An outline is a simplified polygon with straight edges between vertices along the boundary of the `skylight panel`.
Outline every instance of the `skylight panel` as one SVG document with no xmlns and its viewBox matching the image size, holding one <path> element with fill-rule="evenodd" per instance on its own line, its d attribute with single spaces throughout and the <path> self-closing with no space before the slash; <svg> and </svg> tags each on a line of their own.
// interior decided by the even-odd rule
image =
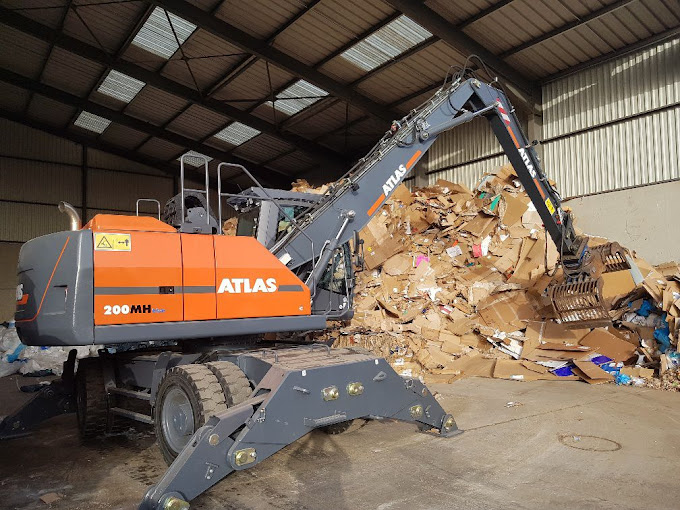
<svg viewBox="0 0 680 510">
<path fill-rule="evenodd" d="M 74 122 L 74 125 L 93 132 L 100 134 L 111 124 L 110 120 L 93 114 L 83 110 Z"/>
<path fill-rule="evenodd" d="M 274 104 L 274 107 L 281 112 L 291 116 L 306 108 L 328 95 L 328 92 L 303 80 L 299 80 L 281 92 L 276 96 L 277 100 Z M 268 100 L 265 104 L 271 106 L 272 102 Z"/>
<path fill-rule="evenodd" d="M 239 122 L 234 122 L 213 136 L 219 139 L 236 146 L 241 145 L 261 133 L 261 132 L 257 130 Z"/>
<path fill-rule="evenodd" d="M 182 45 L 186 40 L 195 30 L 196 26 L 189 22 L 171 13 L 166 14 L 165 10 L 160 7 L 156 7 L 134 38 L 132 44 L 164 58 L 169 59 L 178 49 L 177 38 Z M 168 16 L 172 23 L 172 28 L 168 20 Z M 173 27 L 177 37 L 173 33 Z"/>
<path fill-rule="evenodd" d="M 195 151 L 189 151 L 185 153 L 183 159 L 186 164 L 196 167 L 203 166 L 205 162 L 203 158 L 207 159 L 208 163 L 214 159 L 206 156 Z M 176 160 L 181 161 L 182 159 L 182 155 Z"/>
<path fill-rule="evenodd" d="M 117 71 L 111 70 L 97 91 L 103 94 L 107 95 L 124 102 L 129 103 L 139 92 L 145 85 L 145 83 Z"/>
<path fill-rule="evenodd" d="M 370 71 L 396 57 L 432 36 L 430 32 L 406 16 L 402 15 L 385 26 L 356 44 L 341 54 L 341 56 L 365 71 Z"/>
</svg>

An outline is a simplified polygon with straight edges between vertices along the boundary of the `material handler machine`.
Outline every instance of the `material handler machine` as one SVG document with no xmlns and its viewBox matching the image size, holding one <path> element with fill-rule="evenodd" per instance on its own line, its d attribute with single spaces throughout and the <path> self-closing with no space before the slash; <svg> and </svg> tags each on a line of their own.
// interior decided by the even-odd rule
<svg viewBox="0 0 680 510">
<path fill-rule="evenodd" d="M 272 332 L 301 332 L 325 329 L 327 321 L 352 318 L 354 263 L 350 243 L 374 216 L 441 133 L 479 117 L 486 117 L 561 255 L 566 281 L 548 290 L 561 322 L 576 326 L 604 324 L 610 321 L 598 278 L 602 272 L 628 268 L 623 250 L 618 245 L 590 248 L 586 237 L 576 236 L 569 213 L 562 209 L 559 196 L 542 171 L 535 150 L 523 133 L 505 92 L 463 71 L 446 82 L 428 101 L 394 124 L 370 152 L 321 196 L 262 188 L 259 184 L 235 196 L 221 191 L 221 170 L 235 165 L 220 163 L 217 177 L 218 215 L 212 214 L 208 163 L 204 162 L 206 189 L 184 189 L 184 157 L 181 162 L 181 192 L 166 205 L 162 220 L 147 216 L 97 215 L 82 228 L 75 210 L 62 206 L 72 217 L 72 230 L 50 234 L 29 241 L 22 247 L 19 260 L 16 323 L 23 344 L 45 346 L 101 345 L 98 357 L 81 359 L 74 375 L 75 351 L 65 365 L 65 375 L 0 424 L 0 437 L 18 436 L 43 419 L 75 409 L 82 437 L 89 438 L 112 431 L 123 417 L 154 425 L 163 456 L 171 465 L 159 481 L 147 491 L 140 509 L 189 509 L 189 502 L 232 472 L 250 468 L 316 428 L 339 432 L 356 418 L 394 419 L 417 423 L 421 430 L 437 429 L 444 437 L 460 433 L 453 416 L 445 411 L 419 379 L 400 377 L 385 360 L 359 349 L 332 349 L 323 344 L 285 345 L 262 342 L 261 335 Z M 226 236 L 221 233 L 223 200 L 240 212 L 237 236 Z"/>
</svg>

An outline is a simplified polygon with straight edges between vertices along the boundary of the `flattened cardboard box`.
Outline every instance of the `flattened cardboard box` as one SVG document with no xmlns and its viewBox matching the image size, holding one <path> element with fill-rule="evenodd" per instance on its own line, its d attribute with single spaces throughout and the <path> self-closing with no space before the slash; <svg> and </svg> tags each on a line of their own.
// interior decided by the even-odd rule
<svg viewBox="0 0 680 510">
<path fill-rule="evenodd" d="M 573 372 L 590 384 L 599 384 L 608 382 L 613 380 L 614 378 L 611 374 L 602 369 L 590 361 L 574 361 L 575 368 L 572 368 Z"/>
<path fill-rule="evenodd" d="M 592 347 L 593 351 L 608 357 L 617 362 L 624 362 L 631 358 L 636 351 L 636 347 L 627 341 L 621 339 L 602 328 L 595 328 L 580 341 L 581 345 Z"/>
<path fill-rule="evenodd" d="M 493 377 L 499 379 L 504 379 L 525 381 L 542 380 L 556 380 L 557 376 L 547 371 L 543 373 L 527 368 L 523 362 L 514 360 L 497 360 L 494 368 Z"/>
</svg>

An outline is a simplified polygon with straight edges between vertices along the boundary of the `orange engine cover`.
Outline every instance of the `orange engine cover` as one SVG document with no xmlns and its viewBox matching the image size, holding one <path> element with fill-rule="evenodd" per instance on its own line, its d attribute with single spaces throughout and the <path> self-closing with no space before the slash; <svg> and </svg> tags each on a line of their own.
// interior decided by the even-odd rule
<svg viewBox="0 0 680 510">
<path fill-rule="evenodd" d="M 86 227 L 94 232 L 94 312 L 95 325 L 123 324 L 307 315 L 311 314 L 310 293 L 305 284 L 254 238 L 196 234 L 180 234 L 166 224 L 148 217 L 139 217 L 98 215 Z"/>
</svg>

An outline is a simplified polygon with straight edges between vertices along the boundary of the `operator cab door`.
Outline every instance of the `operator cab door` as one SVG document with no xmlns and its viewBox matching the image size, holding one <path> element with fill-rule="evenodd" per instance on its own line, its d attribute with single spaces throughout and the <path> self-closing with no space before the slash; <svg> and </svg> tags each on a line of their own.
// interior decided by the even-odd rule
<svg viewBox="0 0 680 510">
<path fill-rule="evenodd" d="M 104 232 L 94 231 L 94 289 L 95 325 L 129 324 L 179 321 L 183 320 L 182 267 L 180 236 L 176 233 L 164 232 L 114 231 L 108 230 Z"/>
</svg>

